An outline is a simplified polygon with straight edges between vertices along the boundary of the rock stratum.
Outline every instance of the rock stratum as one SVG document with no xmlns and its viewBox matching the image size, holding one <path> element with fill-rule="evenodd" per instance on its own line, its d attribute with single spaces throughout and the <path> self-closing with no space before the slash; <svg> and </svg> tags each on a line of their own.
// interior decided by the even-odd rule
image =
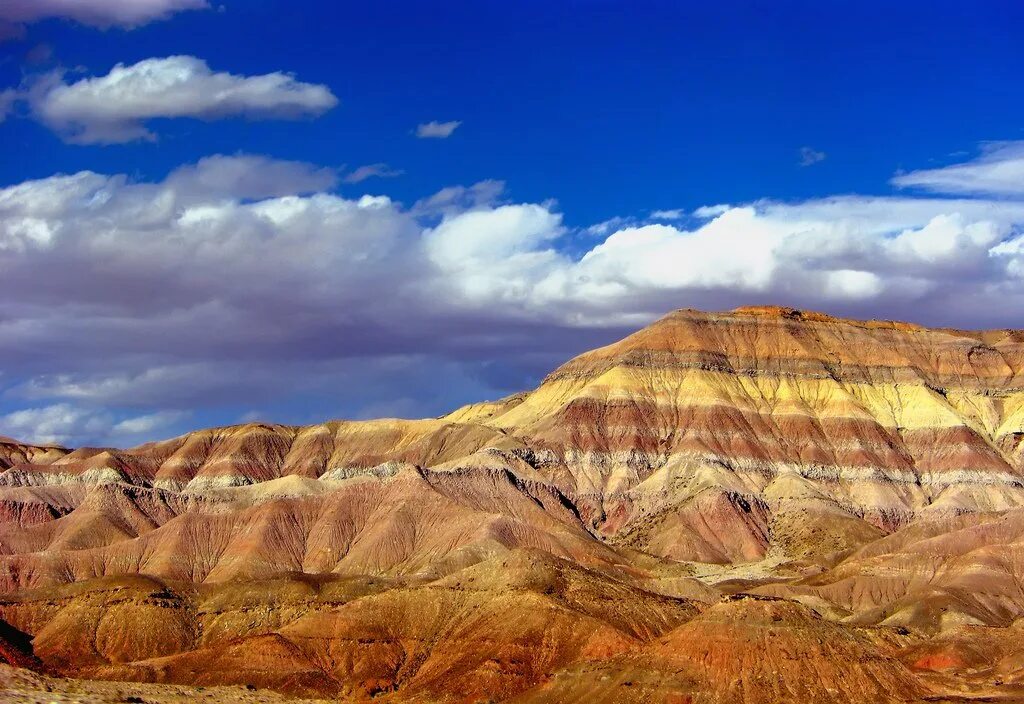
<svg viewBox="0 0 1024 704">
<path fill-rule="evenodd" d="M 27 692 L 61 688 L 105 702 L 135 686 L 158 700 L 201 699 L 203 686 L 223 700 L 256 701 L 257 693 L 358 702 L 688 702 L 1011 701 L 1024 698 L 1024 331 L 948 331 L 889 321 L 856 321 L 782 308 L 746 308 L 723 314 L 679 310 L 621 341 L 581 355 L 555 370 L 533 391 L 465 407 L 437 419 L 340 421 L 300 427 L 258 423 L 205 430 L 131 449 L 40 447 L 0 437 L 0 674 Z"/>
</svg>

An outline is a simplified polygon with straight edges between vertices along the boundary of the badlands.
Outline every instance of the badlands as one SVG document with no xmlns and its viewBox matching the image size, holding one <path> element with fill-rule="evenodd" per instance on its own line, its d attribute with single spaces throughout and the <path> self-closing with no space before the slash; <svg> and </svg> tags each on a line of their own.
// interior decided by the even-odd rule
<svg viewBox="0 0 1024 704">
<path fill-rule="evenodd" d="M 204 430 L 130 449 L 43 447 L 0 437 L 0 699 L 15 701 L 279 702 L 292 698 L 353 702 L 647 702 L 684 703 L 1024 701 L 1024 330 L 957 331 L 886 321 L 854 321 L 785 308 L 759 307 L 718 314 L 681 309 L 617 343 L 578 356 L 551 373 L 535 390 L 423 420 L 336 421 L 302 427 L 256 423 Z"/>
</svg>

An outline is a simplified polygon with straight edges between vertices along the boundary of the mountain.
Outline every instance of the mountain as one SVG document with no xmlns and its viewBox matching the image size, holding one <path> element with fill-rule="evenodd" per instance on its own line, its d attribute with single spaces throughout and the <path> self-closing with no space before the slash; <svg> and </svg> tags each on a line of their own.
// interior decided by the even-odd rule
<svg viewBox="0 0 1024 704">
<path fill-rule="evenodd" d="M 554 371 L 533 391 L 468 406 L 436 419 L 337 421 L 302 427 L 255 423 L 200 431 L 131 449 L 39 447 L 0 439 L 0 618 L 33 638 L 31 656 L 60 674 L 102 679 L 209 685 L 250 684 L 296 695 L 396 701 L 909 701 L 1016 691 L 1024 673 L 1024 640 L 1017 637 L 1024 602 L 1024 332 L 938 330 L 892 321 L 854 321 L 785 308 L 760 307 L 716 314 L 681 309 L 615 344 L 580 355 Z"/>
</svg>

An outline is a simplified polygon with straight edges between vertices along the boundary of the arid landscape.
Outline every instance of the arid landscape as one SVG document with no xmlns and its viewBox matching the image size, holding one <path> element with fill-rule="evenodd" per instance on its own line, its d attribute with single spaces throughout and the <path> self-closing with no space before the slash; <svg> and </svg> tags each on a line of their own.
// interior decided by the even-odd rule
<svg viewBox="0 0 1024 704">
<path fill-rule="evenodd" d="M 536 389 L 425 420 L 332 421 L 306 427 L 253 423 L 200 431 L 130 449 L 38 447 L 6 438 L 0 445 L 0 698 L 13 701 L 282 701 L 286 697 L 353 702 L 852 702 L 1024 701 L 1024 331 L 930 329 L 907 323 L 847 320 L 788 308 L 758 307 L 717 314 L 681 309 L 614 344 L 580 355 L 550 373 Z"/>
<path fill-rule="evenodd" d="M 1024 3 L 593 0 L 422 3 L 410 0 L 0 0 L 0 704 L 1024 704 Z"/>
</svg>

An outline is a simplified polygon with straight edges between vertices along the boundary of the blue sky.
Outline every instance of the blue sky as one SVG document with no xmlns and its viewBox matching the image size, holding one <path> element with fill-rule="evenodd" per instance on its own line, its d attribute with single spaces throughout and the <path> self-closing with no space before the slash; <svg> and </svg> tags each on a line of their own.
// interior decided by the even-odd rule
<svg viewBox="0 0 1024 704">
<path fill-rule="evenodd" d="M 680 306 L 727 308 L 743 303 L 786 303 L 853 315 L 910 318 L 933 324 L 1024 327 L 1015 302 L 1024 302 L 1024 93 L 1020 3 L 723 3 L 615 2 L 337 3 L 140 0 L 131 13 L 111 0 L 86 0 L 71 14 L 54 0 L 12 0 L 0 17 L 0 117 L 0 270 L 8 293 L 0 304 L 0 433 L 77 443 L 134 443 L 204 425 L 254 418 L 297 423 L 338 416 L 423 415 L 530 386 L 556 363 Z M 432 138 L 416 134 L 427 123 L 439 123 Z"/>
<path fill-rule="evenodd" d="M 159 177 L 176 166 L 213 153 L 254 152 L 330 165 L 386 162 L 406 171 L 402 178 L 378 187 L 407 202 L 447 185 L 500 177 L 516 198 L 535 201 L 556 197 L 577 225 L 656 208 L 694 207 L 711 202 L 741 202 L 763 197 L 790 199 L 840 192 L 884 192 L 892 172 L 952 161 L 984 140 L 1021 138 L 1023 54 L 1016 29 L 1024 26 L 1024 7 L 1014 2 L 944 3 L 822 3 L 519 2 L 515 3 L 312 3 L 257 0 L 214 10 L 186 12 L 130 31 L 93 29 L 59 19 L 32 24 L 23 41 L 4 44 L 3 83 L 14 86 L 30 70 L 18 57 L 42 42 L 53 48 L 53 62 L 102 75 L 115 64 L 177 54 L 200 56 L 215 70 L 254 75 L 280 70 L 331 88 L 341 104 L 317 119 L 300 122 L 226 120 L 208 123 L 186 120 L 162 123 L 159 143 L 70 149 L 37 123 L 14 120 L 4 126 L 4 144 L 31 159 L 4 159 L 0 176 L 4 184 L 82 169 Z M 441 143 L 416 141 L 408 134 L 420 121 L 461 119 L 458 138 Z M 808 145 L 829 155 L 813 169 L 798 168 L 798 150 Z"/>
</svg>

